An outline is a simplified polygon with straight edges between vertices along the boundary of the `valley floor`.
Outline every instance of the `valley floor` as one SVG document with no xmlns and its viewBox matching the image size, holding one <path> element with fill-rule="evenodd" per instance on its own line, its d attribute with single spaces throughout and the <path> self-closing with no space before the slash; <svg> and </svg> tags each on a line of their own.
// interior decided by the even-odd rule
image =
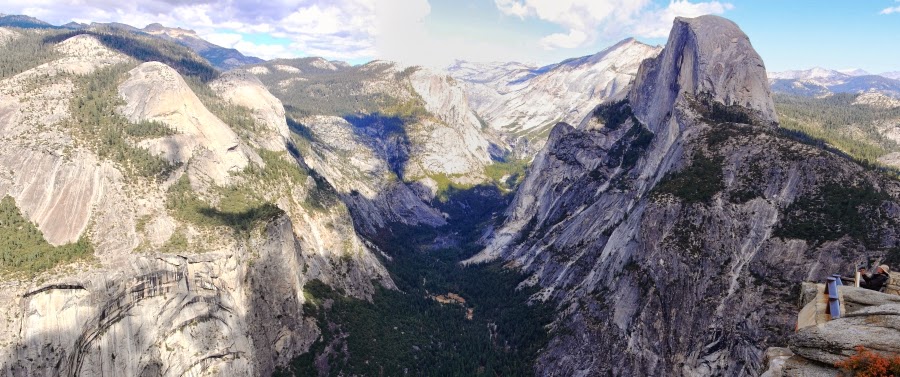
<svg viewBox="0 0 900 377">
<path fill-rule="evenodd" d="M 533 375 L 532 365 L 537 353 L 549 339 L 546 328 L 553 313 L 547 305 L 527 303 L 534 289 L 517 287 L 524 277 L 497 264 L 463 267 L 458 263 L 479 251 L 478 240 L 485 230 L 497 223 L 509 200 L 509 196 L 500 194 L 495 188 L 478 187 L 455 192 L 438 207 L 449 216 L 449 225 L 439 228 L 390 226 L 369 239 L 392 258 L 384 261 L 399 290 L 379 289 L 371 303 L 342 295 L 323 284 L 315 282 L 306 287 L 307 302 L 304 312 L 314 314 L 323 333 L 309 352 L 294 359 L 290 367 L 278 371 L 275 375 L 365 375 L 369 376 L 428 375 L 519 375 Z"/>
</svg>

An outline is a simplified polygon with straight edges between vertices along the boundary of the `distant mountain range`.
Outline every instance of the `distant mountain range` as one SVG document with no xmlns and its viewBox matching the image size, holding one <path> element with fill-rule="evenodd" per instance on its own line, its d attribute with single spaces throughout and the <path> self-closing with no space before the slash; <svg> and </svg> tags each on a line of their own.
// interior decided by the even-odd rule
<svg viewBox="0 0 900 377">
<path fill-rule="evenodd" d="M 0 27 L 14 27 L 30 29 L 69 29 L 76 30 L 106 27 L 132 32 L 151 35 L 178 43 L 191 49 L 208 61 L 215 67 L 221 70 L 229 70 L 243 65 L 260 63 L 265 60 L 252 56 L 247 56 L 235 49 L 223 47 L 204 40 L 195 31 L 178 28 L 169 28 L 157 23 L 152 24 L 142 29 L 119 23 L 94 23 L 88 24 L 72 22 L 59 26 L 54 25 L 30 16 L 20 15 L 0 15 Z"/>
<path fill-rule="evenodd" d="M 794 70 L 779 72 L 769 72 L 768 77 L 773 91 L 777 93 L 821 97 L 839 93 L 878 93 L 894 98 L 900 98 L 900 72 L 888 72 L 877 75 L 872 74 L 860 69 L 834 70 L 818 67 L 805 70 Z"/>
<path fill-rule="evenodd" d="M 537 67 L 515 62 L 493 63 L 479 63 L 458 61 L 447 69 L 454 78 L 465 83 L 470 104 L 489 127 L 529 139 L 530 154 L 541 147 L 551 128 L 560 121 L 578 125 L 592 112 L 595 106 L 603 102 L 620 99 L 624 96 L 642 61 L 659 53 L 661 46 L 650 46 L 629 38 L 595 54 L 566 60 L 541 67 Z"/>
</svg>

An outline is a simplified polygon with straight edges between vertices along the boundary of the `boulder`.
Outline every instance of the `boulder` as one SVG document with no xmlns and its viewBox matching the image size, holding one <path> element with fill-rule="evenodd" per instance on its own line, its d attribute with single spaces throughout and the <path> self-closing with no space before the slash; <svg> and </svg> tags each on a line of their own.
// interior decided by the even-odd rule
<svg viewBox="0 0 900 377">
<path fill-rule="evenodd" d="M 801 330 L 790 338 L 790 347 L 793 352 L 807 359 L 830 365 L 844 360 L 848 357 L 856 354 L 855 348 L 860 345 L 877 352 L 888 354 L 900 354 L 900 303 L 886 304 L 861 308 L 842 317 L 817 326 L 809 327 Z M 882 295 L 877 292 L 872 292 L 872 295 Z"/>
</svg>

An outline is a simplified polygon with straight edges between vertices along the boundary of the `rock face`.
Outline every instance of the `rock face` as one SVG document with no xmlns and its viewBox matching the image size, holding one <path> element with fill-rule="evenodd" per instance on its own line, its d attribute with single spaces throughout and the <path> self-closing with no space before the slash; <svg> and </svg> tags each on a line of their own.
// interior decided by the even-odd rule
<svg viewBox="0 0 900 377">
<path fill-rule="evenodd" d="M 792 350 L 799 356 L 829 365 L 833 365 L 855 354 L 854 347 L 862 345 L 869 349 L 890 354 L 900 354 L 900 304 L 895 303 L 864 308 L 838 319 L 830 321 L 823 325 L 801 330 L 791 340 Z"/>
<path fill-rule="evenodd" d="M 314 320 L 302 317 L 303 285 L 310 279 L 331 278 L 321 266 L 329 264 L 326 258 L 305 253 L 294 237 L 290 220 L 282 217 L 268 226 L 261 237 L 252 239 L 250 244 L 223 252 L 178 256 L 135 256 L 127 265 L 100 269 L 65 277 L 21 293 L 14 301 L 22 308 L 13 317 L 19 330 L 4 338 L 13 344 L 0 352 L 0 373 L 11 376 L 30 375 L 152 375 L 156 376 L 207 375 L 270 375 L 277 365 L 285 365 L 296 355 L 306 351 L 320 334 Z M 349 292 L 366 295 L 368 280 L 385 271 L 359 271 L 348 264 L 343 273 L 347 282 L 358 281 L 360 286 L 344 286 Z"/>
<path fill-rule="evenodd" d="M 489 182 L 484 169 L 506 152 L 499 137 L 483 127 L 471 107 L 460 83 L 448 76 L 419 67 L 403 67 L 391 62 L 376 61 L 354 67 L 318 58 L 280 60 L 246 68 L 246 72 L 257 77 L 293 111 L 287 115 L 297 124 L 291 125 L 302 139 L 298 144 L 307 164 L 336 188 L 351 209 L 362 231 L 370 234 L 392 223 L 434 226 L 446 225 L 445 217 L 431 205 L 441 190 L 446 190 L 449 185 L 470 186 Z"/>
<path fill-rule="evenodd" d="M 748 37 L 732 22 L 720 17 L 708 16 L 693 19 L 677 18 L 661 56 L 656 59 L 648 59 L 642 64 L 629 99 L 639 119 L 651 125 L 664 123 L 677 101 L 686 94 L 696 96 L 703 94 L 709 95 L 710 99 L 728 106 L 734 105 L 755 111 L 761 120 L 777 121 L 764 66 L 762 60 L 752 47 Z"/>
<path fill-rule="evenodd" d="M 327 179 L 343 197 L 355 214 L 357 222 L 363 231 L 371 234 L 393 223 L 403 223 L 409 225 L 439 226 L 447 223 L 439 212 L 431 207 L 415 192 L 411 186 L 398 181 L 397 176 L 389 162 L 390 157 L 404 141 L 390 138 L 383 139 L 377 134 L 362 133 L 347 121 L 339 117 L 317 116 L 301 119 L 311 132 L 313 140 L 304 159 L 313 169 Z"/>
<path fill-rule="evenodd" d="M 0 166 L 4 167 L 0 183 L 0 194 L 12 196 L 29 219 L 37 224 L 47 241 L 54 245 L 74 242 L 83 234 L 94 213 L 115 204 L 115 200 L 101 201 L 103 194 L 111 192 L 107 186 L 121 180 L 121 174 L 85 151 L 74 151 L 75 158 L 69 158 L 62 153 L 66 147 L 71 147 L 73 140 L 57 127 L 49 127 L 68 117 L 68 102 L 75 88 L 71 81 L 59 77 L 65 73 L 84 74 L 103 67 L 128 62 L 129 58 L 106 48 L 93 37 L 81 35 L 66 40 L 54 47 L 62 56 L 57 60 L 41 65 L 0 82 L 0 134 L 5 141 L 0 148 Z"/>
<path fill-rule="evenodd" d="M 256 126 L 240 135 L 211 113 L 175 70 L 160 63 L 137 64 L 131 58 L 109 49 L 92 36 L 80 35 L 57 44 L 61 58 L 0 81 L 0 194 L 12 196 L 25 217 L 35 222 L 47 241 L 54 245 L 67 244 L 86 236 L 95 252 L 92 260 L 74 262 L 32 275 L 0 275 L 0 354 L 0 376 L 95 376 L 267 375 L 308 349 L 320 333 L 313 320 L 303 317 L 304 284 L 317 279 L 355 298 L 370 299 L 378 286 L 395 288 L 387 270 L 356 234 L 347 208 L 304 170 L 297 157 L 290 155 L 278 121 L 257 116 Z M 117 90 L 127 104 L 119 109 L 130 121 L 159 120 L 178 132 L 176 136 L 144 144 L 159 153 L 188 165 L 159 180 L 127 176 L 119 162 L 100 157 L 67 126 L 71 96 L 76 93 L 71 74 L 84 75 L 114 64 L 137 65 Z M 207 191 L 191 194 L 214 196 L 222 182 L 245 185 L 276 209 L 271 217 L 260 218 L 245 235 L 227 226 L 205 225 L 172 213 L 179 207 L 167 193 L 183 176 L 208 181 Z M 224 81 L 218 87 L 226 98 L 213 98 L 221 106 L 231 100 L 261 114 L 266 108 L 284 114 L 270 94 L 249 82 Z M 267 162 L 284 165 L 276 181 L 253 175 L 253 171 L 272 172 L 262 165 L 253 144 L 270 146 Z M 329 205 L 316 207 L 308 204 L 313 196 Z M 183 244 L 176 254 L 164 250 L 177 242 Z"/>
<path fill-rule="evenodd" d="M 605 101 L 624 97 L 643 60 L 657 55 L 661 48 L 645 45 L 630 38 L 596 54 L 568 60 L 544 67 L 534 67 L 518 63 L 486 64 L 458 62 L 449 68 L 450 75 L 464 83 L 471 106 L 490 128 L 506 133 L 531 135 L 535 140 L 519 152 L 531 158 L 545 142 L 539 135 L 547 130 L 558 122 L 578 124 L 589 114 L 595 105 Z"/>
<path fill-rule="evenodd" d="M 676 19 L 666 47 L 658 57 L 644 61 L 627 101 L 607 104 L 579 128 L 560 123 L 551 132 L 546 147 L 538 154 L 507 213 L 506 222 L 495 231 L 484 250 L 467 262 L 474 263 L 500 258 L 531 275 L 524 283 L 542 288 L 533 299 L 553 302 L 558 310 L 551 340 L 536 362 L 537 375 L 757 375 L 763 371 L 763 353 L 768 345 L 783 345 L 793 326 L 796 310 L 791 291 L 801 280 L 818 280 L 852 264 L 853 254 L 866 249 L 886 248 L 899 238 L 892 224 L 900 213 L 877 208 L 897 208 L 898 185 L 847 160 L 784 135 L 772 126 L 776 118 L 766 84 L 765 69 L 744 34 L 731 22 L 711 15 L 690 19 Z M 858 191 L 878 193 L 872 200 L 858 203 L 853 220 L 819 217 L 828 205 Z M 841 221 L 860 223 L 867 231 L 812 234 L 797 231 L 809 215 L 841 229 L 848 229 Z M 833 192 L 844 186 L 848 192 Z"/>
<path fill-rule="evenodd" d="M 834 367 L 836 363 L 844 361 L 858 352 L 857 347 L 861 346 L 869 351 L 888 356 L 900 355 L 900 297 L 850 286 L 841 286 L 839 291 L 843 298 L 846 311 L 842 317 L 822 324 L 801 329 L 790 338 L 788 356 L 785 360 L 770 359 L 766 377 L 795 377 L 802 376 L 819 377 L 839 375 L 840 371 Z"/>
<path fill-rule="evenodd" d="M 219 184 L 226 183 L 230 172 L 241 170 L 248 165 L 249 159 L 246 152 L 241 146 L 237 134 L 228 126 L 207 110 L 180 75 L 174 69 L 158 62 L 147 62 L 130 71 L 128 79 L 119 86 L 119 92 L 127 104 L 120 110 L 131 122 L 156 121 L 164 123 L 176 131 L 176 135 L 147 141 L 145 145 L 152 153 L 161 155 L 170 161 L 183 163 L 197 156 L 196 162 L 201 165 L 200 170 L 206 173 L 211 180 Z"/>
<path fill-rule="evenodd" d="M 259 140 L 254 140 L 257 145 L 268 150 L 279 151 L 284 149 L 290 138 L 290 131 L 286 122 L 284 108 L 280 100 L 273 96 L 257 78 L 248 72 L 235 70 L 226 73 L 210 83 L 210 87 L 221 97 L 232 103 L 249 109 L 253 114 L 257 123 L 266 128 L 253 133 L 260 136 Z"/>
<path fill-rule="evenodd" d="M 418 166 L 406 166 L 406 176 L 424 176 L 435 172 L 450 175 L 466 175 L 477 181 L 484 167 L 493 162 L 490 153 L 491 146 L 481 129 L 481 125 L 476 115 L 468 105 L 465 91 L 448 76 L 436 74 L 424 69 L 418 69 L 409 78 L 412 89 L 423 99 L 425 109 L 436 117 L 438 122 L 428 121 L 423 122 L 422 129 L 410 136 L 414 144 L 410 156 L 410 160 L 416 162 Z"/>
</svg>

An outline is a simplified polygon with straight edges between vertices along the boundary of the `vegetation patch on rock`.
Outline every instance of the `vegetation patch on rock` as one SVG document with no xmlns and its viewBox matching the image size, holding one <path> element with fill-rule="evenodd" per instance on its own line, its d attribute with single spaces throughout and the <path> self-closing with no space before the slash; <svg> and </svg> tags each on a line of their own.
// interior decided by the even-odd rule
<svg viewBox="0 0 900 377">
<path fill-rule="evenodd" d="M 797 199 L 785 210 L 783 219 L 773 232 L 776 237 L 802 239 L 818 244 L 827 241 L 833 241 L 845 236 L 849 236 L 862 242 L 868 246 L 877 247 L 880 232 L 875 225 L 890 220 L 882 207 L 883 202 L 891 199 L 887 194 L 866 183 L 851 185 L 835 182 L 829 182 L 820 186 L 817 191 L 805 195 Z"/>
<path fill-rule="evenodd" d="M 173 216 L 182 221 L 201 226 L 224 226 L 232 228 L 236 233 L 247 234 L 257 223 L 266 222 L 285 213 L 272 203 L 266 201 L 258 194 L 244 187 L 235 186 L 224 188 L 219 188 L 219 200 L 215 206 L 197 196 L 192 189 L 188 177 L 185 175 L 169 188 L 167 206 Z"/>
<path fill-rule="evenodd" d="M 58 265 L 92 257 L 94 250 L 86 235 L 81 237 L 77 242 L 59 246 L 53 246 L 47 242 L 35 224 L 25 218 L 19 210 L 13 198 L 6 196 L 0 201 L 0 276 L 20 274 L 33 275 L 52 268 Z"/>
<path fill-rule="evenodd" d="M 135 146 L 139 140 L 170 135 L 175 132 L 162 123 L 148 121 L 133 123 L 118 113 L 117 108 L 125 104 L 117 93 L 117 87 L 130 67 L 126 65 L 118 65 L 83 76 L 75 77 L 76 90 L 70 105 L 70 118 L 64 122 L 63 126 L 72 132 L 78 142 L 94 152 L 101 158 L 113 161 L 120 165 L 126 174 L 134 176 L 155 179 L 162 179 L 169 175 L 177 166 L 158 156 L 153 155 L 146 149 Z"/>
<path fill-rule="evenodd" d="M 724 189 L 723 176 L 723 158 L 715 156 L 710 156 L 698 151 L 691 160 L 690 164 L 681 170 L 667 174 L 657 185 L 651 193 L 656 196 L 665 195 L 672 195 L 688 203 L 695 203 L 708 202 L 715 195 Z"/>
<path fill-rule="evenodd" d="M 626 99 L 618 101 L 599 105 L 593 112 L 593 116 L 602 122 L 607 129 L 616 130 L 628 120 L 631 119 L 637 124 L 638 122 L 633 113 L 629 101 Z"/>
</svg>

